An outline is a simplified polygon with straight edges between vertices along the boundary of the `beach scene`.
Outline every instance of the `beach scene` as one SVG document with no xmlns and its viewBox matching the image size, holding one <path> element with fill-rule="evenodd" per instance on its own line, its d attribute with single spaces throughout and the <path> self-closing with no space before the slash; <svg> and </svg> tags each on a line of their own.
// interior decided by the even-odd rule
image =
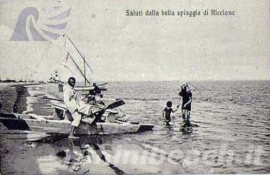
<svg viewBox="0 0 270 175">
<path fill-rule="evenodd" d="M 171 127 L 165 127 L 164 123 L 160 122 L 162 110 L 168 99 L 172 99 L 173 104 L 177 104 L 179 99 L 175 98 L 178 86 L 182 85 L 178 82 L 132 82 L 110 83 L 111 88 L 104 93 L 108 101 L 118 98 L 123 99 L 127 104 L 120 109 L 126 113 L 130 121 L 138 121 L 154 124 L 153 130 L 142 133 L 105 136 L 82 137 L 73 141 L 66 138 L 48 138 L 43 141 L 35 142 L 28 142 L 26 138 L 18 138 L 24 133 L 12 135 L 1 125 L 1 131 L 6 134 L 1 134 L 1 169 L 3 174 L 80 174 L 84 173 L 95 174 L 155 174 L 196 173 L 200 172 L 211 173 L 269 173 L 269 167 L 269 105 L 269 81 L 242 81 L 238 82 L 193 82 L 199 90 L 193 92 L 194 96 L 193 109 L 191 121 L 199 125 L 191 134 L 181 133 L 179 124 L 182 120 L 180 112 L 176 112 L 173 118 Z M 12 88 L 8 85 L 1 85 L 1 92 L 6 93 L 6 97 L 0 96 L 4 112 L 11 112 L 15 105 L 21 104 L 18 113 L 26 111 L 41 115 L 52 115 L 53 109 L 51 105 L 51 101 L 42 99 L 45 96 L 55 97 L 59 96 L 56 84 L 43 84 L 39 85 L 26 85 L 26 90 L 16 91 L 21 85 Z M 64 163 L 69 150 L 73 151 L 74 159 L 83 159 L 70 166 Z M 92 145 L 96 145 L 107 161 L 100 158 Z M 60 152 L 65 152 L 66 156 L 59 156 Z M 165 89 L 170 95 L 163 93 Z M 5 99 L 14 99 L 11 102 Z M 89 151 L 87 155 L 83 151 Z M 78 170 L 74 171 L 77 165 Z M 151 89 L 151 94 L 147 91 Z M 83 150 L 85 146 L 89 148 Z M 158 87 L 162 86 L 162 90 Z"/>
<path fill-rule="evenodd" d="M 3 33 L 0 37 L 0 168 L 0 175 L 12 175 L 113 174 L 117 175 L 132 174 L 270 174 L 270 119 L 269 24 L 269 4 L 268 0 L 258 1 L 231 0 L 179 1 L 171 0 L 166 2 L 142 1 L 69 1 L 38 1 L 1 0 L 0 5 L 0 28 Z"/>
</svg>

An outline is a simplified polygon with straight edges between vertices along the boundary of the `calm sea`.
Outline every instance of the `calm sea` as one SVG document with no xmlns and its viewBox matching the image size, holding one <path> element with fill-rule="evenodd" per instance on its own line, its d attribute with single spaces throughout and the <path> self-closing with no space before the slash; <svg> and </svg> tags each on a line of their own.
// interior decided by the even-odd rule
<svg viewBox="0 0 270 175">
<path fill-rule="evenodd" d="M 169 100 L 173 102 L 174 109 L 180 103 L 178 96 L 181 82 L 110 82 L 107 91 L 104 92 L 104 99 L 107 104 L 116 99 L 122 99 L 127 103 L 119 108 L 128 116 L 128 120 L 154 124 L 154 131 L 137 134 L 111 136 L 110 139 L 106 138 L 102 141 L 106 144 L 106 139 L 110 140 L 104 149 L 112 155 L 116 153 L 117 147 L 122 146 L 121 149 L 126 150 L 136 150 L 140 156 L 144 150 L 157 156 L 164 156 L 164 160 L 160 165 L 148 164 L 140 166 L 141 170 L 136 173 L 184 173 L 182 172 L 195 173 L 203 172 L 210 173 L 263 173 L 270 172 L 269 160 L 270 156 L 270 81 L 214 81 L 210 82 L 190 82 L 194 86 L 191 118 L 192 122 L 200 126 L 195 128 L 192 133 L 187 134 L 180 131 L 181 115 L 181 110 L 174 113 L 172 127 L 166 128 L 161 120 L 162 116 L 162 111 Z M 55 85 L 41 85 L 39 88 L 29 87 L 30 94 L 37 96 L 52 94 L 56 97 L 62 97 L 58 93 Z M 45 114 L 49 114 L 52 110 L 49 105 L 49 101 L 32 101 L 36 103 L 44 104 L 42 109 L 36 110 L 36 113 Z M 118 165 L 118 167 L 127 173 L 135 173 L 129 166 L 123 165 Z M 157 168 L 157 170 L 150 171 L 151 167 Z"/>
</svg>

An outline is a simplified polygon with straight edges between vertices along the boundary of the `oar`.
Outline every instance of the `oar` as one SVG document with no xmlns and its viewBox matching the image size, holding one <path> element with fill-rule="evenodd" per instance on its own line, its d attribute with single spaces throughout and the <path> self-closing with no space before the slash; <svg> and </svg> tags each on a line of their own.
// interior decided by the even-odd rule
<svg viewBox="0 0 270 175">
<path fill-rule="evenodd" d="M 112 109 L 123 105 L 126 103 L 122 100 L 117 100 L 119 101 L 116 101 L 110 104 L 106 107 L 99 110 L 91 114 L 92 115 L 94 115 L 105 110 L 110 109 Z"/>
<path fill-rule="evenodd" d="M 90 116 L 94 116 L 93 120 L 92 121 L 84 120 L 84 119 L 82 120 L 86 123 L 92 124 L 95 124 L 97 120 L 97 118 L 96 114 L 101 113 L 99 112 L 103 112 L 108 109 L 112 109 L 123 105 L 126 103 L 122 100 L 117 100 L 119 101 L 116 101 L 110 104 L 106 107 L 99 110 L 91 114 Z"/>
<path fill-rule="evenodd" d="M 107 109 L 112 109 L 120 106 L 125 104 L 126 103 L 122 100 L 117 100 L 119 101 L 116 101 L 110 104 L 105 108 Z"/>
</svg>

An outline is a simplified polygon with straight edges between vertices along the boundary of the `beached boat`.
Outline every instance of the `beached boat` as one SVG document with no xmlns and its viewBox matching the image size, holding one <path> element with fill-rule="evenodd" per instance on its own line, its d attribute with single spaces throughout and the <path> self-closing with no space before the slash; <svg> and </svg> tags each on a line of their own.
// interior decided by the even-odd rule
<svg viewBox="0 0 270 175">
<path fill-rule="evenodd" d="M 32 114 L 8 114 L 0 113 L 0 120 L 5 127 L 10 130 L 19 130 L 30 131 L 43 132 L 47 134 L 69 134 L 71 130 L 71 122 L 67 120 L 58 120 L 51 117 L 45 116 L 39 116 Z M 130 122 L 123 122 L 119 121 L 114 123 L 102 122 L 98 122 L 94 125 L 91 125 L 84 119 L 80 126 L 75 131 L 75 135 L 105 135 L 112 134 L 135 133 L 153 130 L 153 125 L 147 124 L 141 124 L 137 122 L 134 123 Z"/>
<path fill-rule="evenodd" d="M 71 122 L 66 119 L 60 119 L 60 117 L 50 116 L 42 116 L 34 114 L 18 114 L 4 113 L 0 113 L 0 120 L 5 127 L 9 130 L 17 130 L 30 131 L 43 132 L 47 134 L 64 134 L 68 135 L 71 130 Z M 94 124 L 90 124 L 93 122 L 87 118 L 83 119 L 80 125 L 75 131 L 75 135 L 104 135 L 112 134 L 135 133 L 153 130 L 152 129 L 154 126 L 150 124 L 141 124 L 138 122 L 125 122 L 117 120 L 112 115 L 113 111 L 107 110 L 107 119 L 103 122 L 97 122 Z M 59 115 L 59 110 L 58 112 L 56 115 Z"/>
</svg>

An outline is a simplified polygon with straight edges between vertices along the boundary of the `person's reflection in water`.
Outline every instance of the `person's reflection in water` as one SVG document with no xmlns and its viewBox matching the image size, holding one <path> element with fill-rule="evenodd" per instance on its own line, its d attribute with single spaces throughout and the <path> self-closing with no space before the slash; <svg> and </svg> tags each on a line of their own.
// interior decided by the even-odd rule
<svg viewBox="0 0 270 175">
<path fill-rule="evenodd" d="M 107 162 L 107 161 L 100 148 L 98 145 L 102 145 L 103 143 L 102 139 L 99 137 L 91 137 L 91 139 L 88 138 L 90 137 L 83 137 L 80 142 L 80 147 L 85 147 L 89 148 L 91 147 L 95 153 L 99 156 L 99 158 L 105 162 Z"/>
<path fill-rule="evenodd" d="M 67 155 L 65 158 L 64 163 L 70 167 L 73 171 L 77 171 L 81 170 L 83 166 L 86 162 L 90 164 L 92 161 L 92 156 L 90 152 L 88 151 L 89 145 L 79 146 L 79 148 L 76 144 L 76 141 L 71 139 L 71 141 L 69 138 L 68 142 L 68 146 Z M 90 171 L 89 170 L 89 169 L 85 169 L 84 172 Z"/>
<path fill-rule="evenodd" d="M 61 146 L 63 146 L 63 144 L 66 148 L 65 150 L 61 151 L 56 154 L 58 157 L 62 159 L 62 164 L 63 164 L 67 165 L 69 169 L 75 172 L 77 172 L 81 174 L 89 174 L 90 172 L 89 166 L 92 162 L 92 155 L 90 151 L 91 148 L 89 144 L 81 144 L 80 139 L 75 139 L 77 140 L 72 139 L 69 139 L 61 141 Z"/>
<path fill-rule="evenodd" d="M 67 149 L 63 151 L 58 152 L 57 155 L 60 158 L 62 158 L 62 163 L 66 165 L 73 171 L 75 171 L 84 174 L 90 173 L 90 171 L 87 165 L 88 164 L 89 165 L 92 163 L 93 159 L 91 151 L 94 151 L 102 161 L 107 162 L 107 161 L 100 148 L 98 144 L 102 145 L 102 140 L 98 137 L 82 137 L 79 139 L 69 139 L 63 140 L 61 144 L 65 145 Z"/>
<path fill-rule="evenodd" d="M 116 167 L 108 161 L 104 155 L 101 150 L 100 145 L 104 144 L 102 139 L 100 137 L 96 136 L 90 136 L 92 137 L 87 136 L 89 137 L 80 137 L 80 139 L 68 139 L 63 141 L 65 142 L 60 144 L 65 145 L 67 149 L 64 151 L 59 152 L 57 155 L 58 157 L 63 158 L 63 164 L 65 164 L 73 171 L 75 171 L 80 174 L 90 174 L 91 170 L 89 169 L 90 165 L 94 162 L 93 158 L 99 158 L 111 168 L 117 174 L 124 174 L 124 172 L 117 167 Z M 106 139 L 106 144 L 108 144 L 107 146 L 112 144 L 112 138 L 110 137 L 106 138 L 105 136 L 104 142 Z M 112 147 L 107 147 L 105 149 L 110 152 L 111 148 Z"/>
</svg>

